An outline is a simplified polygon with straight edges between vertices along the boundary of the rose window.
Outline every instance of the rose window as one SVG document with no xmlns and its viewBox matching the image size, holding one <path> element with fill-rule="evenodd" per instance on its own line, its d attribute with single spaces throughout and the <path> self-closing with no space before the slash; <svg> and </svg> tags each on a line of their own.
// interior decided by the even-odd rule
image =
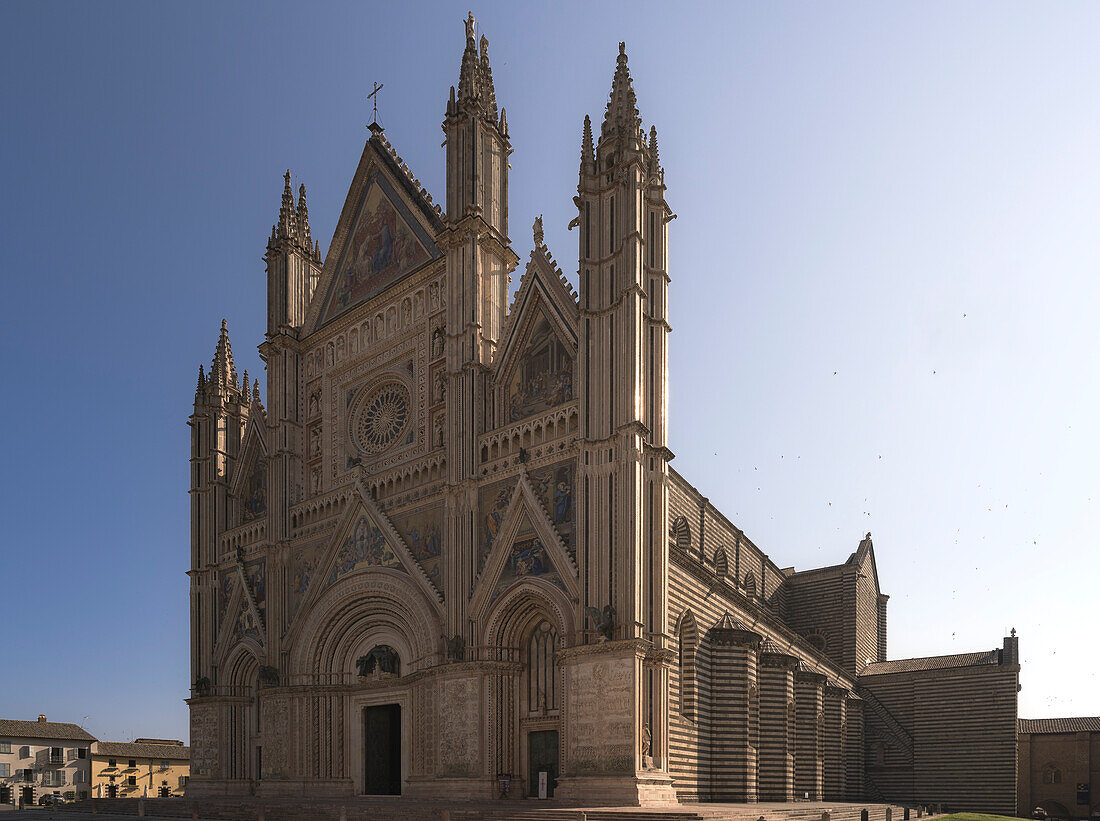
<svg viewBox="0 0 1100 821">
<path fill-rule="evenodd" d="M 359 402 L 352 419 L 351 432 L 353 442 L 359 450 L 368 453 L 380 453 L 396 443 L 407 429 L 410 417 L 410 393 L 403 383 L 391 382 L 377 387 Z"/>
</svg>

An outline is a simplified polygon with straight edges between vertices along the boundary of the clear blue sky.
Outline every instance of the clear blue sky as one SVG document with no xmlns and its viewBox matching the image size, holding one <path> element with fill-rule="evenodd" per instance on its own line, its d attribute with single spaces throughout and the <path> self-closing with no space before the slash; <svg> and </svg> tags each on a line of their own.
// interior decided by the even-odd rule
<svg viewBox="0 0 1100 821">
<path fill-rule="evenodd" d="M 584 113 L 601 118 L 620 40 L 626 40 L 644 124 L 657 124 L 671 203 L 672 437 L 676 466 L 782 567 L 840 563 L 872 530 L 883 588 L 890 596 L 890 657 L 992 649 L 1014 625 L 1023 657 L 1021 716 L 1100 714 L 1100 659 L 1096 629 L 1100 350 L 1095 322 L 1100 304 L 1100 7 L 1092 3 L 635 3 L 482 3 L 472 9 L 489 38 L 498 99 L 507 108 L 512 137 L 512 242 L 526 259 L 532 218 L 545 213 L 547 241 L 567 272 L 575 270 L 576 235 L 567 233 Z M 187 737 L 188 639 L 188 427 L 198 364 L 210 362 L 221 318 L 228 317 L 237 365 L 257 376 L 265 312 L 263 253 L 288 167 L 307 184 L 313 231 L 325 250 L 364 141 L 371 81 L 385 82 L 381 110 L 388 136 L 437 200 L 443 192 L 442 109 L 458 73 L 467 4 L 15 3 L 1 5 L 0 229 L 7 314 L 0 330 L 7 388 L 0 412 L 3 563 L 0 620 L 6 626 L 0 717 L 85 721 L 99 738 Z"/>
</svg>

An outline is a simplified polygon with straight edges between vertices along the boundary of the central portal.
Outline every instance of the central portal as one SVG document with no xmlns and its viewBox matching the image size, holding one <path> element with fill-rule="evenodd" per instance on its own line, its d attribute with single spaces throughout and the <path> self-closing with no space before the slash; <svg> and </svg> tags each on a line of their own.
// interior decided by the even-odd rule
<svg viewBox="0 0 1100 821">
<path fill-rule="evenodd" d="M 554 730 L 530 732 L 528 736 L 529 785 L 528 794 L 532 797 L 539 797 L 540 772 L 546 772 L 547 776 L 546 798 L 553 797 L 555 784 L 558 776 L 559 750 L 558 732 Z"/>
<path fill-rule="evenodd" d="M 401 712 L 398 704 L 364 707 L 363 755 L 364 759 L 364 794 L 383 795 L 401 795 Z"/>
</svg>

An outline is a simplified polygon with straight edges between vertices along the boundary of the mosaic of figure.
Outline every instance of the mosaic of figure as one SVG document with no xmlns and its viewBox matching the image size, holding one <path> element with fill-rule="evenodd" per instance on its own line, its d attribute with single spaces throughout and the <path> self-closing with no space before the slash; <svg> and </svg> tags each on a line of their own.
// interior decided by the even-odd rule
<svg viewBox="0 0 1100 821">
<path fill-rule="evenodd" d="M 480 497 L 481 532 L 481 561 L 485 559 L 499 530 L 515 488 L 515 479 L 505 481 L 481 490 Z"/>
<path fill-rule="evenodd" d="M 336 556 L 336 561 L 328 580 L 329 586 L 341 577 L 356 570 L 372 566 L 391 567 L 400 567 L 400 561 L 387 544 L 381 531 L 373 525 L 366 516 L 360 516 L 356 524 L 352 535 L 345 543 Z"/>
<path fill-rule="evenodd" d="M 436 506 L 431 508 L 414 511 L 406 514 L 393 516 L 391 520 L 413 555 L 436 586 L 440 587 L 440 556 L 442 544 L 442 507 Z"/>
<path fill-rule="evenodd" d="M 241 505 L 242 521 L 247 522 L 266 514 L 267 494 L 266 480 L 267 474 L 267 460 L 262 456 L 257 456 L 242 492 Z"/>
<path fill-rule="evenodd" d="M 330 318 L 380 292 L 430 258 L 429 252 L 412 227 L 413 220 L 396 196 L 386 190 L 390 185 L 377 173 L 369 181 L 348 243 L 338 269 L 339 273 L 326 307 L 325 319 Z"/>
<path fill-rule="evenodd" d="M 573 362 L 568 350 L 552 329 L 545 317 L 540 315 L 530 334 L 522 355 L 514 367 L 507 382 L 505 394 L 506 420 L 512 422 L 540 413 L 573 399 Z"/>
<path fill-rule="evenodd" d="M 574 468 L 571 462 L 551 466 L 531 472 L 529 478 L 533 489 L 542 502 L 562 540 L 571 555 L 575 553 L 574 538 Z"/>
<path fill-rule="evenodd" d="M 247 580 L 254 599 L 263 616 L 265 611 L 266 593 L 265 568 L 265 561 L 263 558 L 250 562 L 245 565 L 245 576 Z"/>
<path fill-rule="evenodd" d="M 317 566 L 321 545 L 315 545 L 300 550 L 294 553 L 291 562 L 290 607 L 290 617 L 294 616 L 309 587 Z"/>
</svg>

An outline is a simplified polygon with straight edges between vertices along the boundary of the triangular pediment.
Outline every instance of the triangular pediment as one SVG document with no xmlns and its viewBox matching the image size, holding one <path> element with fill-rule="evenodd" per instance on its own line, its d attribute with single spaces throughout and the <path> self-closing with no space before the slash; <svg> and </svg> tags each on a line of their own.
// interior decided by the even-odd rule
<svg viewBox="0 0 1100 821">
<path fill-rule="evenodd" d="M 245 439 L 230 486 L 230 493 L 238 503 L 237 515 L 239 523 L 245 523 L 264 516 L 267 511 L 267 461 L 268 451 L 262 427 L 254 418 L 249 421 L 246 431 Z"/>
<path fill-rule="evenodd" d="M 522 348 L 530 332 L 531 314 L 541 312 L 555 330 L 559 337 L 575 354 L 577 347 L 577 308 L 576 297 L 561 272 L 553 262 L 545 245 L 539 244 L 532 252 L 507 318 L 500 345 L 494 359 L 494 371 L 498 380 L 518 355 L 517 349 Z"/>
<path fill-rule="evenodd" d="M 470 614 L 475 618 L 485 614 L 489 607 L 512 586 L 525 582 L 557 587 L 575 600 L 577 596 L 577 568 L 542 509 L 525 475 L 521 474 L 479 577 L 475 582 L 475 591 L 471 601 Z"/>
<path fill-rule="evenodd" d="M 524 303 L 512 329 L 513 335 L 506 346 L 495 375 L 496 398 L 502 424 L 508 424 L 549 412 L 554 408 L 574 401 L 576 338 L 571 326 L 564 322 L 546 295 L 537 289 L 532 289 L 531 295 Z"/>
<path fill-rule="evenodd" d="M 398 164 L 385 140 L 376 135 L 367 142 L 338 222 L 326 260 L 306 318 L 305 333 L 310 333 L 364 303 L 443 255 L 433 240 L 443 225 L 424 192 L 403 166 Z"/>
<path fill-rule="evenodd" d="M 264 641 L 262 621 L 249 597 L 240 582 L 240 565 L 230 570 L 221 572 L 233 579 L 233 588 L 224 615 L 227 617 L 221 620 L 215 647 L 215 658 L 224 658 L 231 649 L 242 642 L 250 642 L 258 649 L 262 648 Z"/>
<path fill-rule="evenodd" d="M 444 601 L 442 595 L 425 569 L 417 560 L 394 525 L 358 483 L 351 502 L 326 545 L 300 550 L 291 559 L 291 622 L 286 634 L 289 644 L 314 603 L 331 587 L 350 575 L 373 571 L 411 576 L 427 600 L 437 607 Z M 437 550 L 441 547 L 437 544 L 424 550 Z"/>
</svg>

